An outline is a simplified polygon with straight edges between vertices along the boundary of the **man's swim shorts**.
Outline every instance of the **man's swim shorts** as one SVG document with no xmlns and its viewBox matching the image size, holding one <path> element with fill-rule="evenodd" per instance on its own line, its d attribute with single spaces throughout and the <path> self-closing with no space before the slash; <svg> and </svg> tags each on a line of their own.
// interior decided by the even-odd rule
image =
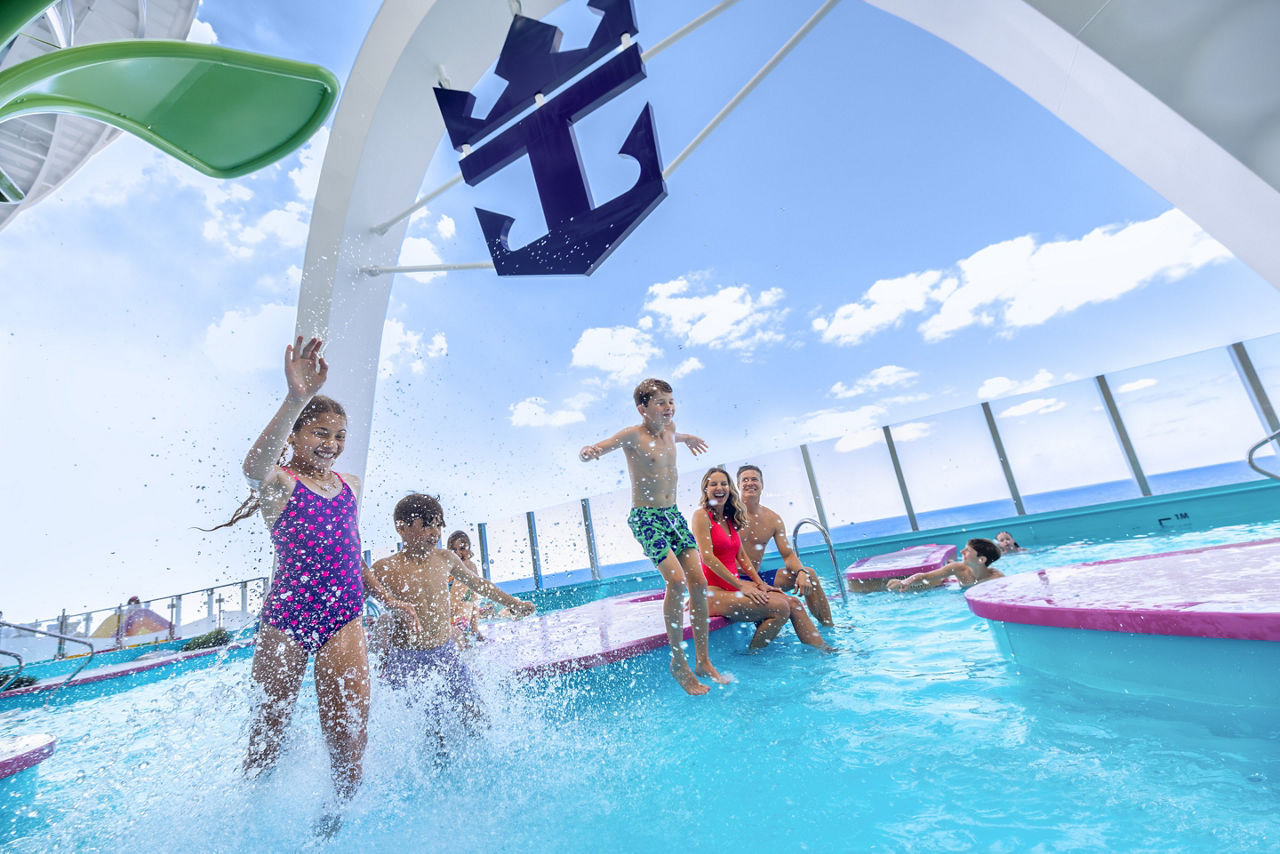
<svg viewBox="0 0 1280 854">
<path fill-rule="evenodd" d="M 670 552 L 677 557 L 688 549 L 696 549 L 696 543 L 682 514 L 675 506 L 665 508 L 636 507 L 631 510 L 628 519 L 628 524 L 636 539 L 641 545 L 646 557 L 656 565 Z"/>
</svg>

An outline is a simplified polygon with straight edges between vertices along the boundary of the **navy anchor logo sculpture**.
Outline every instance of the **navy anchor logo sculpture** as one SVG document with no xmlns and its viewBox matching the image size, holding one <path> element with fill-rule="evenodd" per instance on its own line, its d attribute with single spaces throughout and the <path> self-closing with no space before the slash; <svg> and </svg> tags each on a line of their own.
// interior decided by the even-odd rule
<svg viewBox="0 0 1280 854">
<path fill-rule="evenodd" d="M 472 187 L 523 155 L 528 154 L 549 233 L 523 247 L 512 250 L 507 239 L 513 217 L 477 208 L 476 212 L 498 276 L 591 274 L 666 195 L 651 106 L 645 105 L 619 152 L 638 161 L 642 172 L 632 189 L 598 206 L 594 206 L 573 135 L 572 124 L 646 77 L 638 46 L 633 43 L 526 116 L 467 155 L 459 163 L 464 180 Z M 560 52 L 558 48 L 562 34 L 558 28 L 517 14 L 511 25 L 495 72 L 509 84 L 484 119 L 470 116 L 476 100 L 472 93 L 436 87 L 435 92 L 451 142 L 457 151 L 480 140 L 535 102 L 536 95 L 554 90 L 612 52 L 624 36 L 637 34 L 631 0 L 589 0 L 588 6 L 604 14 L 587 48 Z"/>
</svg>

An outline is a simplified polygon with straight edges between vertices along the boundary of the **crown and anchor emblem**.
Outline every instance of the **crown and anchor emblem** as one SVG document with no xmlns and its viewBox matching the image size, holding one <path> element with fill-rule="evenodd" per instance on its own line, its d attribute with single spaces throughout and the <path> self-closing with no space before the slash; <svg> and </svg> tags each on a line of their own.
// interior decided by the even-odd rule
<svg viewBox="0 0 1280 854">
<path fill-rule="evenodd" d="M 574 139 L 572 124 L 646 77 L 638 45 L 632 44 L 463 157 L 459 164 L 464 180 L 472 187 L 527 153 L 549 232 L 523 247 L 512 249 L 507 240 L 513 217 L 478 208 L 476 212 L 498 276 L 591 274 L 666 196 L 651 106 L 646 103 L 619 151 L 640 163 L 640 177 L 628 191 L 595 207 Z M 508 84 L 485 118 L 472 117 L 476 97 L 469 92 L 436 87 L 435 94 L 452 145 L 459 151 L 478 142 L 536 102 L 538 94 L 555 90 L 612 52 L 626 35 L 633 36 L 638 32 L 631 0 L 589 0 L 588 5 L 603 16 L 586 48 L 559 51 L 562 32 L 556 27 L 517 14 L 512 21 L 495 72 Z"/>
</svg>

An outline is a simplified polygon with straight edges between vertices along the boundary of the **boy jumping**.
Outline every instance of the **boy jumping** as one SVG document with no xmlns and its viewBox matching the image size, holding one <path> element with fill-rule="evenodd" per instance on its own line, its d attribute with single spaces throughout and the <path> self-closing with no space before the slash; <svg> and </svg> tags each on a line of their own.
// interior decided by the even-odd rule
<svg viewBox="0 0 1280 854">
<path fill-rule="evenodd" d="M 578 455 L 585 463 L 621 447 L 630 473 L 633 506 L 627 523 L 649 559 L 656 565 L 665 582 L 664 616 L 671 653 L 670 671 L 685 692 L 693 695 L 706 694 L 710 689 L 696 678 L 695 673 L 723 684 L 731 681 L 713 668 L 708 655 L 708 606 L 696 543 L 686 521 L 675 505 L 677 484 L 676 442 L 685 443 L 695 456 L 708 450 L 701 437 L 676 432 L 673 420 L 675 408 L 672 386 L 659 379 L 645 379 L 634 389 L 634 401 L 643 421 L 601 442 L 583 447 Z M 695 669 L 691 671 L 683 649 L 683 598 L 688 588 L 695 655 Z"/>
</svg>

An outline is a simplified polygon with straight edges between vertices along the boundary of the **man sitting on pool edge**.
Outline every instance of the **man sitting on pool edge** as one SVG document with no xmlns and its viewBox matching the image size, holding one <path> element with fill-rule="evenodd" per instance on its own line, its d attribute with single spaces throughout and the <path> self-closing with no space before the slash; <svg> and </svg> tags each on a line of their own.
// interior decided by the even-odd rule
<svg viewBox="0 0 1280 854">
<path fill-rule="evenodd" d="M 949 563 L 939 569 L 915 574 L 903 579 L 891 579 L 885 589 L 892 592 L 905 592 L 909 590 L 923 590 L 940 586 L 953 574 L 963 589 L 991 579 L 1004 577 L 1002 572 L 989 567 L 1002 556 L 999 547 L 990 540 L 982 538 L 969 539 L 961 554 L 962 560 Z"/>
<path fill-rule="evenodd" d="M 825 626 L 833 626 L 830 604 L 822 588 L 817 574 L 813 569 L 803 566 L 789 543 L 783 522 L 779 514 L 760 503 L 763 486 L 763 476 L 760 467 L 746 463 L 737 469 L 738 490 L 745 512 L 746 524 L 740 533 L 742 544 L 754 567 L 758 573 L 769 540 L 773 540 L 785 564 L 776 571 L 774 585 L 783 591 L 792 591 L 804 598 L 809 611 L 818 622 Z"/>
</svg>

